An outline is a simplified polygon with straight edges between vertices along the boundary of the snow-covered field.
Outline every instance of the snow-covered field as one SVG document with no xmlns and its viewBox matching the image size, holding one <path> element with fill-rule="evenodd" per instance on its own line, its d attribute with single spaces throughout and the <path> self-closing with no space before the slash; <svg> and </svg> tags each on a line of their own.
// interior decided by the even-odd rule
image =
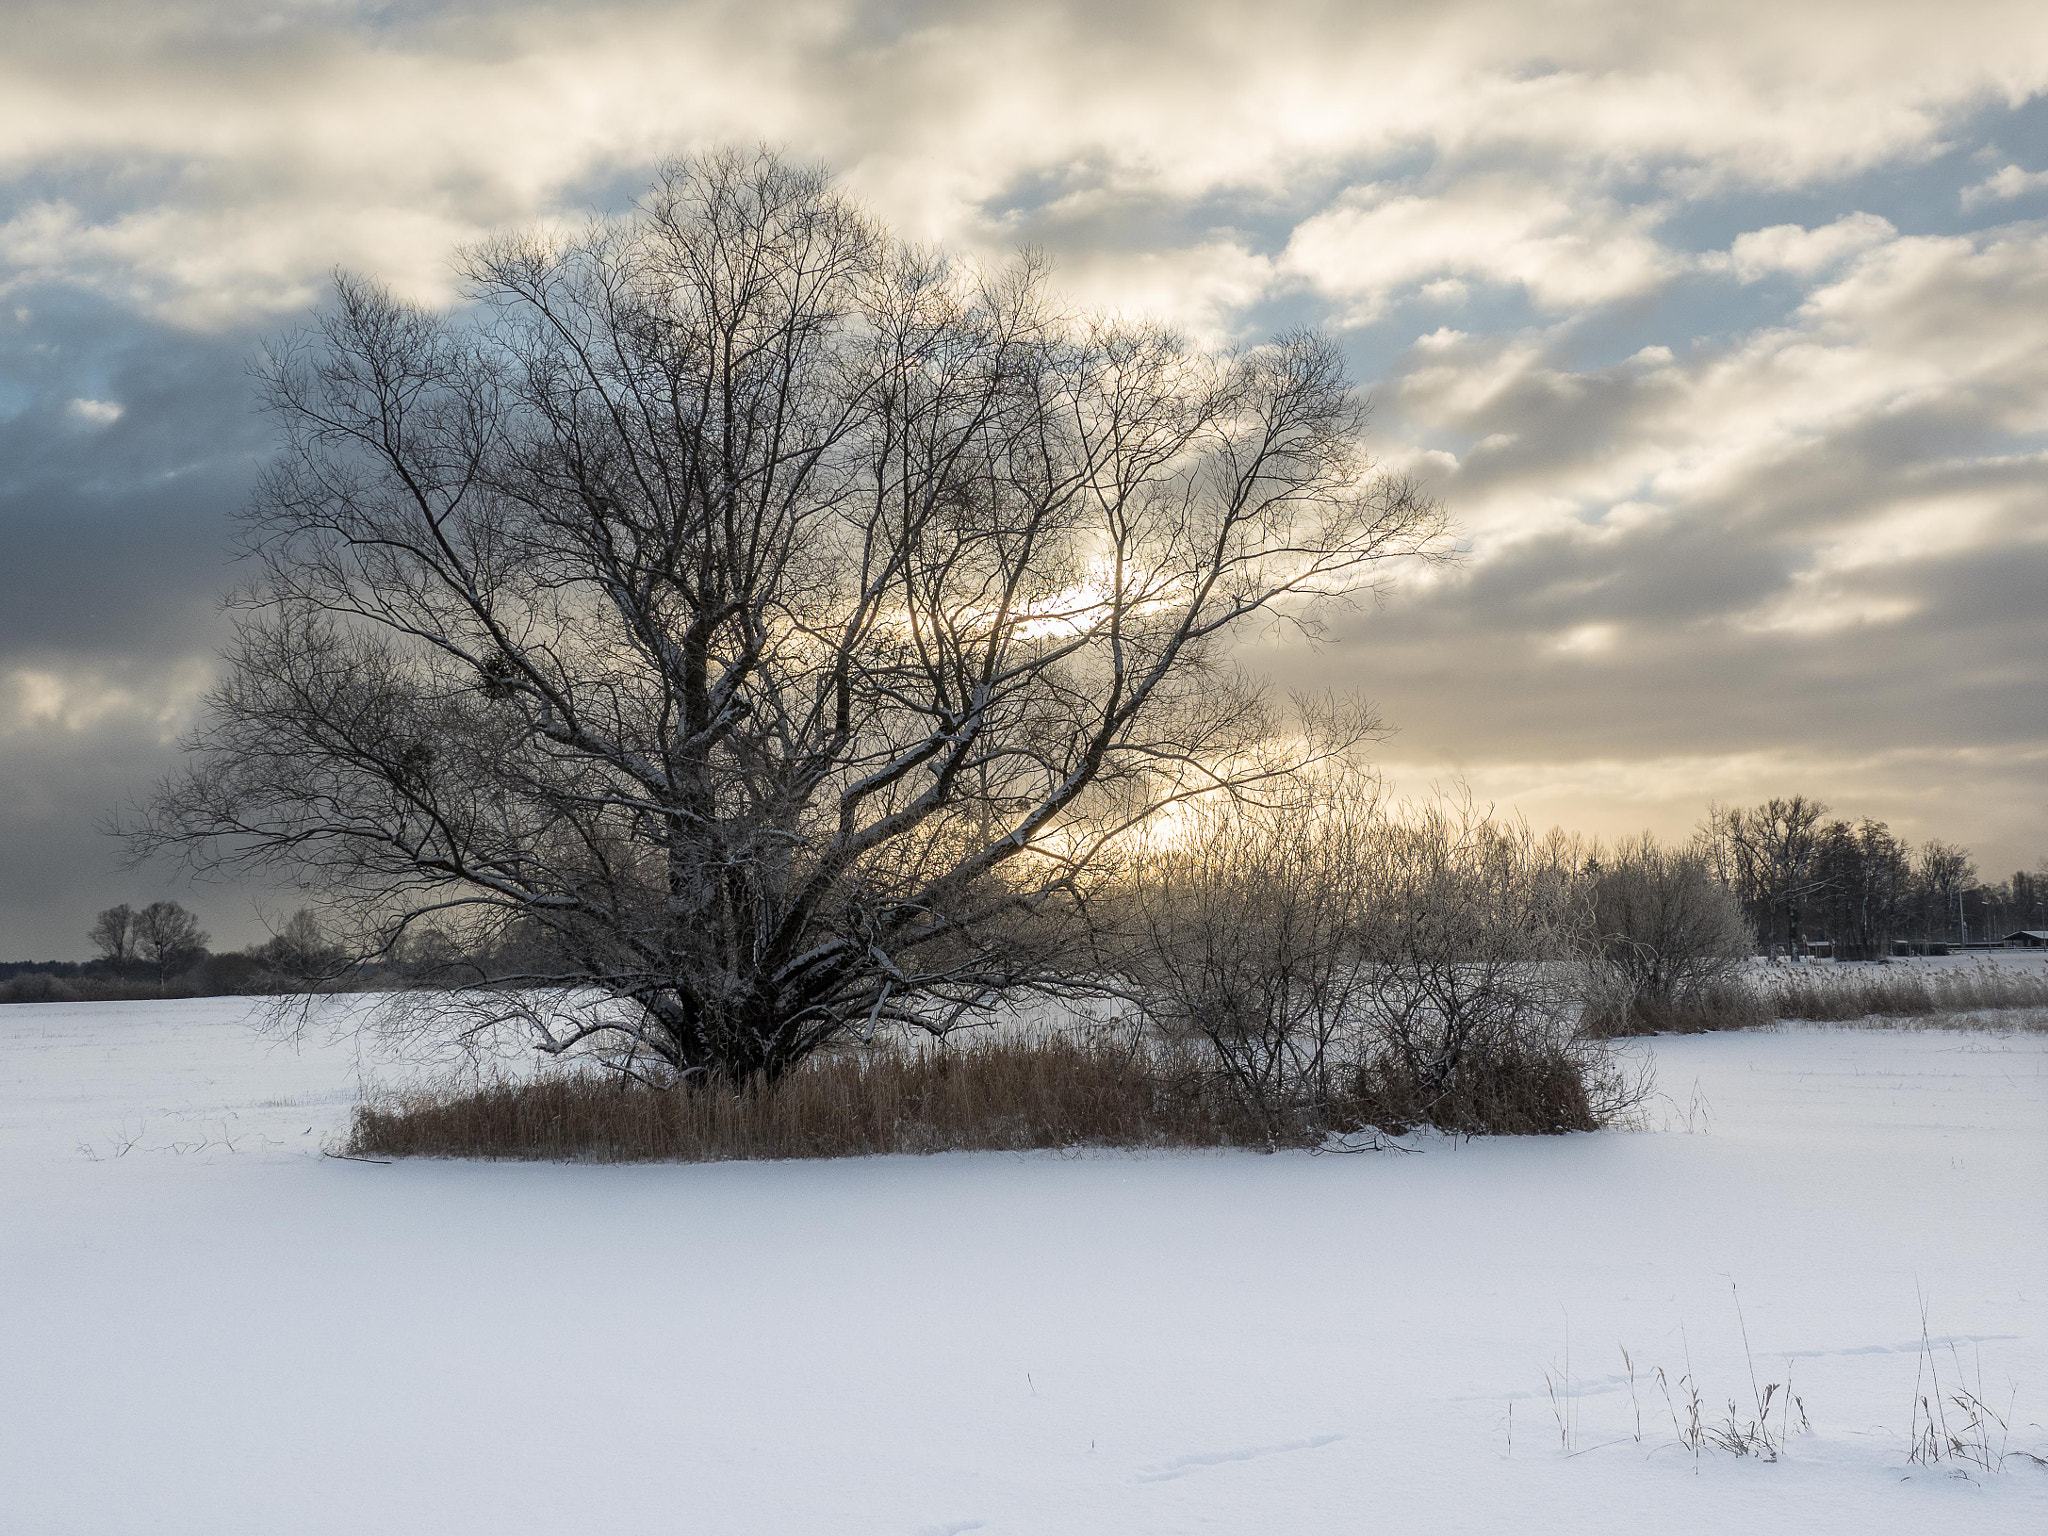
<svg viewBox="0 0 2048 1536">
<path fill-rule="evenodd" d="M 2015 1455 L 2000 1475 L 1962 1478 L 1905 1462 L 1922 1325 L 2014 1421 L 2012 1447 L 2048 1452 L 2048 1036 L 1807 1029 L 1654 1042 L 1662 1099 L 1632 1133 L 1426 1146 L 1408 1155 L 960 1156 L 688 1167 L 366 1164 L 322 1158 L 365 1074 L 389 1069 L 343 1045 L 276 1046 L 250 1033 L 235 1002 L 0 1008 L 0 1530 L 42 1533 L 721 1533 L 1560 1532 L 2037 1532 L 2048 1528 L 2048 1472 Z M 1776 1465 L 1679 1449 L 1653 1372 L 1695 1373 L 1712 1408 L 1751 1394 L 1733 1282 L 1760 1382 L 1792 1378 L 1813 1425 Z M 1574 1421 L 1565 1455 L 1545 1373 Z M 1620 1346 L 1636 1361 L 1637 1430 Z"/>
</svg>

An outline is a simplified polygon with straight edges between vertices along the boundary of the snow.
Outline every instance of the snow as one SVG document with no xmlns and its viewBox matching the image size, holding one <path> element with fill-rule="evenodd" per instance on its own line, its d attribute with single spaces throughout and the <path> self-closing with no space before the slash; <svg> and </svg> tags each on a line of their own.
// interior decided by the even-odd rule
<svg viewBox="0 0 2048 1536">
<path fill-rule="evenodd" d="M 1411 1154 L 987 1155 L 683 1167 L 347 1162 L 324 1157 L 363 1081 L 399 1069 L 346 1043 L 275 1044 L 252 1033 L 237 1002 L 0 1008 L 0 1291 L 7 1337 L 0 1407 L 0 1528 L 21 1533 L 720 1533 L 1587 1532 L 1988 1532 L 2048 1530 L 2048 1473 L 2016 1455 L 1997 1476 L 1909 1466 L 1904 1457 L 1922 1326 L 2014 1417 L 2013 1446 L 2048 1453 L 2048 1036 L 1807 1028 L 1653 1042 L 1663 1093 L 1638 1130 L 1563 1138 L 1421 1143 Z M 1742 1325 L 1761 1381 L 1792 1379 L 1814 1424 L 1775 1465 L 1679 1449 L 1652 1371 L 1694 1369 L 1711 1406 L 1750 1392 Z M 1563 1454 L 1545 1372 L 1566 1392 L 1579 1455 Z M 1620 1345 L 1634 1355 L 1644 1438 L 1635 1433 Z"/>
</svg>

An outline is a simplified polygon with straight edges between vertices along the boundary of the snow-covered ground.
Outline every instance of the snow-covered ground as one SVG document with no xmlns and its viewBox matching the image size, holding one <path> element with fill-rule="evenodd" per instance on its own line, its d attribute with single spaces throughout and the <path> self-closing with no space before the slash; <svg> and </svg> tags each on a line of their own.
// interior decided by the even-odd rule
<svg viewBox="0 0 2048 1536">
<path fill-rule="evenodd" d="M 2001 1475 L 1961 1478 L 1905 1463 L 1922 1324 L 2014 1420 L 2013 1447 L 2048 1450 L 2048 1037 L 1811 1028 L 1654 1042 L 1663 1099 L 1636 1132 L 1427 1146 L 1409 1155 L 960 1156 L 688 1167 L 356 1163 L 324 1158 L 364 1074 L 390 1070 L 342 1045 L 278 1046 L 251 1035 L 235 1002 L 0 1008 L 0 1529 L 19 1534 L 745 1533 L 1558 1532 L 2037 1532 L 2048 1528 L 2048 1473 L 2015 1455 Z M 1732 1281 L 1760 1382 L 1792 1378 L 1814 1426 L 1776 1465 L 1679 1449 L 1653 1372 L 1694 1372 L 1712 1408 L 1751 1394 Z M 1574 1425 L 1565 1455 L 1545 1376 L 1556 1380 Z M 1635 1359 L 1640 1441 L 1620 1348 Z"/>
</svg>

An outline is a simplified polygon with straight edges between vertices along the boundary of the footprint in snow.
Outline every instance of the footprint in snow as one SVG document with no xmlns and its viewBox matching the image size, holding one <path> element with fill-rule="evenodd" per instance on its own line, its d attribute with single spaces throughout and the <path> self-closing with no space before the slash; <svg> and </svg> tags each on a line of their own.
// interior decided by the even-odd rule
<svg viewBox="0 0 2048 1536">
<path fill-rule="evenodd" d="M 1284 1453 L 1319 1448 L 1342 1440 L 1343 1435 L 1324 1435 L 1286 1444 L 1233 1451 L 1197 1454 L 1178 1458 L 1157 1470 L 1137 1474 L 1137 1481 L 1155 1482 L 1175 1479 L 1222 1464 L 1253 1460 Z"/>
</svg>

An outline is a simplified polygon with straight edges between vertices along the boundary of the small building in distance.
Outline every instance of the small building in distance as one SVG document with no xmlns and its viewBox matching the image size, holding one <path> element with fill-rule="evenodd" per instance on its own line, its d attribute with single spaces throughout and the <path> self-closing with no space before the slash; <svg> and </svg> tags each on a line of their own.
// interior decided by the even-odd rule
<svg viewBox="0 0 2048 1536">
<path fill-rule="evenodd" d="M 2007 935 L 2004 942 L 2008 947 L 2031 948 L 2048 948 L 2048 930 L 2021 930 Z"/>
</svg>

